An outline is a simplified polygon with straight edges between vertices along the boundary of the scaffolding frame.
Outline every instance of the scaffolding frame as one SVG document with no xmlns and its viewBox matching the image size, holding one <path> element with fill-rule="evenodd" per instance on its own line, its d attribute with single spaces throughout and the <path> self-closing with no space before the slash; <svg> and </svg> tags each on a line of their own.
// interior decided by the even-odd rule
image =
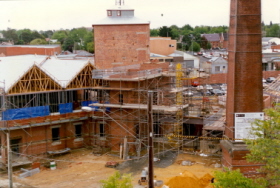
<svg viewBox="0 0 280 188">
<path fill-rule="evenodd" d="M 189 111 L 194 109 L 194 106 L 202 106 L 197 108 L 199 112 L 205 103 L 202 96 L 202 103 L 189 105 L 191 101 L 192 104 L 196 97 L 184 97 L 182 93 L 190 87 L 188 80 L 194 76 L 187 73 L 187 70 L 182 69 L 179 62 L 176 68 L 158 68 L 159 64 L 155 64 L 155 67 L 142 69 L 140 65 L 124 67 L 120 67 L 108 70 L 94 70 L 89 67 L 85 69 L 69 84 L 65 90 L 47 90 L 43 86 L 40 92 L 35 92 L 23 93 L 19 95 L 16 93 L 9 94 L 7 98 L 18 98 L 19 101 L 25 101 L 25 105 L 34 103 L 34 107 L 42 101 L 36 101 L 39 95 L 45 97 L 49 103 L 50 94 L 56 92 L 58 101 L 64 96 L 73 98 L 62 102 L 68 102 L 75 101 L 72 92 L 79 91 L 83 91 L 85 98 L 94 98 L 97 102 L 91 105 L 98 109 L 97 111 L 84 114 L 82 117 L 74 113 L 59 119 L 53 119 L 49 117 L 45 117 L 45 123 L 30 122 L 26 125 L 17 124 L 14 120 L 14 125 L 25 132 L 26 137 L 32 137 L 32 129 L 38 126 L 45 126 L 45 139 L 41 140 L 46 143 L 45 154 L 49 150 L 48 145 L 53 141 L 47 137 L 49 131 L 45 125 L 54 125 L 60 123 L 69 122 L 72 126 L 76 122 L 86 120 L 89 122 L 85 124 L 86 132 L 81 135 L 86 138 L 82 142 L 82 147 L 100 148 L 102 153 L 111 149 L 118 153 L 120 145 L 126 144 L 127 149 L 123 154 L 124 159 L 129 155 L 134 155 L 139 158 L 146 153 L 147 139 L 147 111 L 148 91 L 153 91 L 154 95 L 153 99 L 154 139 L 156 155 L 161 152 L 170 149 L 177 151 L 181 150 L 194 139 L 182 138 L 184 126 L 190 117 Z M 37 142 L 30 139 L 30 142 L 21 143 L 22 150 L 32 154 Z M 17 104 L 16 100 L 4 99 L 9 102 L 10 107 L 17 108 L 22 106 Z M 71 130 L 72 136 L 62 137 L 59 139 L 68 141 L 67 140 L 75 138 L 75 133 Z M 89 81 L 84 78 L 93 77 Z M 178 135 L 175 137 L 170 137 L 170 135 Z M 124 138 L 128 140 L 124 144 Z M 120 132 L 123 134 L 115 134 Z"/>
</svg>

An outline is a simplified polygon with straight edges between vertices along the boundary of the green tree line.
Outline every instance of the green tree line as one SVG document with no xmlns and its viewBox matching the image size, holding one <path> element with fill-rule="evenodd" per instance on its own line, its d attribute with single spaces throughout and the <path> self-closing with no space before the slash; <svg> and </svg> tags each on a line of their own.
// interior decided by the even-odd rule
<svg viewBox="0 0 280 188">
<path fill-rule="evenodd" d="M 83 27 L 81 28 L 74 28 L 70 30 L 63 30 L 63 29 L 55 31 L 56 30 L 39 31 L 39 32 L 35 30 L 25 29 L 20 30 L 10 29 L 1 31 L 4 37 L 0 42 L 6 42 L 11 41 L 16 45 L 41 45 L 54 44 L 49 40 L 47 41 L 46 39 L 56 39 L 57 41 L 55 44 L 60 44 L 63 50 L 67 50 L 72 52 L 74 50 L 85 50 L 90 52 L 94 52 L 93 37 L 93 31 Z"/>
<path fill-rule="evenodd" d="M 12 29 L 4 30 L 0 31 L 3 34 L 4 38 L 0 40 L 0 42 L 6 41 L 13 41 L 17 45 L 23 45 L 53 44 L 45 40 L 48 38 L 53 39 L 57 39 L 59 45 L 60 43 L 63 50 L 67 50 L 71 51 L 76 50 L 86 50 L 90 52 L 94 52 L 93 31 L 83 27 L 81 28 L 74 28 L 70 30 L 68 29 L 39 31 L 27 29 L 23 29 L 19 30 Z M 222 33 L 228 32 L 228 26 L 197 26 L 193 27 L 187 24 L 179 28 L 176 24 L 169 27 L 165 26 L 155 29 L 150 29 L 150 36 L 170 37 L 175 40 L 182 41 L 178 45 L 178 49 L 184 50 L 199 51 L 201 47 L 205 49 L 210 49 L 211 45 L 205 39 L 201 37 L 201 34 Z M 280 37 L 280 28 L 279 24 L 273 24 L 271 21 L 267 26 L 262 22 L 263 37 Z"/>
</svg>

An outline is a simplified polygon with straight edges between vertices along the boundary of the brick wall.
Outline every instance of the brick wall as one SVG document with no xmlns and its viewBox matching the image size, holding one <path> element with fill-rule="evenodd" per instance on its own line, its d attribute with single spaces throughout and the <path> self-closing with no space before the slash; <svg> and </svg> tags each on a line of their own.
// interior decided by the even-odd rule
<svg viewBox="0 0 280 188">
<path fill-rule="evenodd" d="M 0 47 L 0 54 L 2 53 L 6 55 L 6 56 L 23 55 L 29 54 L 46 55 L 54 55 L 54 53 L 60 54 L 61 52 L 61 47 L 59 46 L 54 46 L 50 48 L 48 46 L 48 48 L 41 46 L 43 47 L 37 46 L 38 47 L 20 46 L 2 46 L 4 47 Z"/>
<path fill-rule="evenodd" d="M 151 53 L 154 53 L 164 55 L 168 55 L 174 53 L 174 52 L 177 48 L 177 41 L 175 40 L 171 40 L 171 38 L 169 37 L 151 37 L 150 44 L 150 49 Z"/>
<path fill-rule="evenodd" d="M 148 24 L 144 24 L 140 25 L 110 25 L 94 26 L 94 32 L 95 54 L 95 62 L 96 66 L 100 69 L 112 68 L 113 67 L 144 63 L 149 61 L 150 56 L 149 43 L 150 32 Z"/>
</svg>

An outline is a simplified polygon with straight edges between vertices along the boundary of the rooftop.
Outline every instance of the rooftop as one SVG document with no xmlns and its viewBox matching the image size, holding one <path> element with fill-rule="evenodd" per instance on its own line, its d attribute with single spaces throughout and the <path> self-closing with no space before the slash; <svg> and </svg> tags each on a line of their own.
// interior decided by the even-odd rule
<svg viewBox="0 0 280 188">
<path fill-rule="evenodd" d="M 10 88 L 22 78 L 33 66 L 37 66 L 50 77 L 54 80 L 62 87 L 66 87 L 68 83 L 72 81 L 72 80 L 89 62 L 89 60 L 60 60 L 53 56 L 52 57 L 41 55 L 17 55 L 19 56 L 14 56 L 0 57 L 0 81 L 5 81 L 5 91 L 8 92 Z"/>
</svg>

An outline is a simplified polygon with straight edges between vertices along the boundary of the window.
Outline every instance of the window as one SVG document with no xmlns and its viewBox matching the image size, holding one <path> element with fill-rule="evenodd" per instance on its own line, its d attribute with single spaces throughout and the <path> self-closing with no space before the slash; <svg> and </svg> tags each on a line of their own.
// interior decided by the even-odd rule
<svg viewBox="0 0 280 188">
<path fill-rule="evenodd" d="M 121 11 L 119 9 L 117 12 L 117 16 L 121 16 Z"/>
<path fill-rule="evenodd" d="M 107 11 L 108 16 L 112 16 L 112 11 L 110 10 Z"/>
<path fill-rule="evenodd" d="M 60 140 L 60 127 L 53 127 L 52 130 L 52 141 L 56 141 Z"/>
<path fill-rule="evenodd" d="M 215 72 L 220 72 L 220 66 L 215 66 Z"/>
<path fill-rule="evenodd" d="M 76 125 L 75 126 L 75 137 L 77 138 L 81 138 L 82 136 L 82 124 L 78 124 Z"/>
<path fill-rule="evenodd" d="M 119 102 L 122 106 L 123 102 L 123 94 L 119 94 Z"/>
<path fill-rule="evenodd" d="M 10 142 L 11 146 L 11 150 L 18 156 L 20 155 L 20 148 L 21 138 L 14 138 L 16 139 L 11 139 Z"/>
<path fill-rule="evenodd" d="M 103 123 L 99 123 L 99 133 L 100 137 L 104 137 L 105 135 L 105 125 Z"/>
</svg>

